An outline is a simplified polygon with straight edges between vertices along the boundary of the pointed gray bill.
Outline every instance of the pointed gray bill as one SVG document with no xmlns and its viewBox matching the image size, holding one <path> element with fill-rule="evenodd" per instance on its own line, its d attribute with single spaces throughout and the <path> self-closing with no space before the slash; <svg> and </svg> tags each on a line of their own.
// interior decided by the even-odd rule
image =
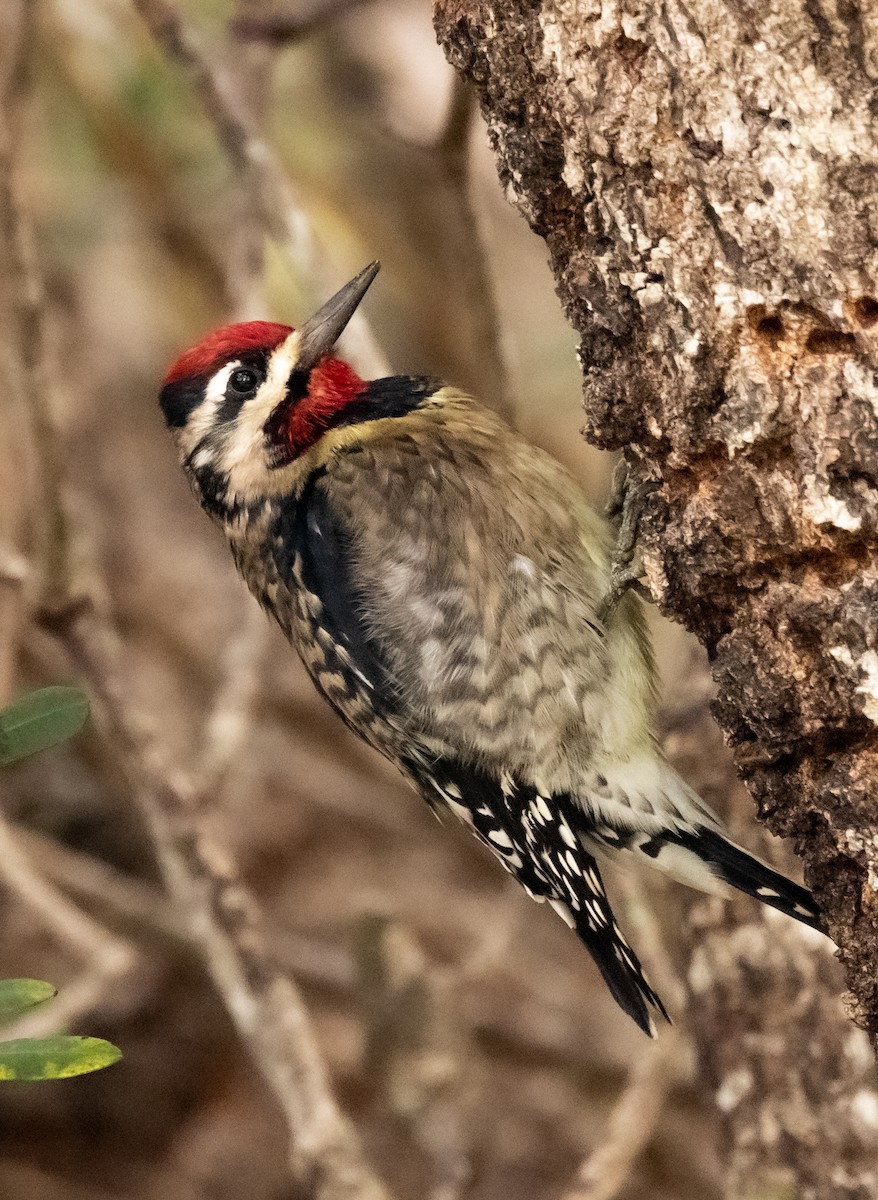
<svg viewBox="0 0 878 1200">
<path fill-rule="evenodd" d="M 321 307 L 317 313 L 300 328 L 299 354 L 295 370 L 307 372 L 329 353 L 346 327 L 380 269 L 380 263 L 374 260 Z"/>
</svg>

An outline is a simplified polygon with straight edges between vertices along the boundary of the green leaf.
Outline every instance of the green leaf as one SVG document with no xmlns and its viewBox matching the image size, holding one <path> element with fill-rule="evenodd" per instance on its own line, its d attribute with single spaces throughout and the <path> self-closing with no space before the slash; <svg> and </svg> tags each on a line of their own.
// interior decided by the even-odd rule
<svg viewBox="0 0 878 1200">
<path fill-rule="evenodd" d="M 81 730 L 88 716 L 89 710 L 87 697 L 77 688 L 56 686 L 39 690 L 29 694 L 0 711 L 0 766 L 5 766 L 27 756 L 54 746 L 72 737 Z"/>
<path fill-rule="evenodd" d="M 7 1023 L 32 1008 L 54 997 L 57 993 L 57 989 L 49 983 L 32 979 L 0 979 L 0 1023 Z"/>
<path fill-rule="evenodd" d="M 108 1042 L 97 1038 L 58 1035 L 44 1038 L 28 1038 L 0 1043 L 0 1080 L 35 1081 L 73 1077 L 98 1070 L 117 1062 L 122 1057 L 120 1049 Z"/>
</svg>

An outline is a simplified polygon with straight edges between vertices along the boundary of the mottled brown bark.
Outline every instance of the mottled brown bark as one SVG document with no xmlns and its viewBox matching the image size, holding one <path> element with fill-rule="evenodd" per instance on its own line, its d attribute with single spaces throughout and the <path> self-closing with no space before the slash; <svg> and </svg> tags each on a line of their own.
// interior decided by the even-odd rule
<svg viewBox="0 0 878 1200">
<path fill-rule="evenodd" d="M 662 610 L 694 631 L 709 650 L 719 693 L 715 711 L 768 827 L 794 839 L 844 962 L 856 1021 L 878 1038 L 878 557 L 878 208 L 875 185 L 878 156 L 878 10 L 857 0 L 620 0 L 436 0 L 437 29 L 447 55 L 478 89 L 506 192 L 548 244 L 562 302 L 581 337 L 587 438 L 604 447 L 625 449 L 635 480 L 659 484 L 648 500 L 641 535 L 648 583 Z"/>
</svg>

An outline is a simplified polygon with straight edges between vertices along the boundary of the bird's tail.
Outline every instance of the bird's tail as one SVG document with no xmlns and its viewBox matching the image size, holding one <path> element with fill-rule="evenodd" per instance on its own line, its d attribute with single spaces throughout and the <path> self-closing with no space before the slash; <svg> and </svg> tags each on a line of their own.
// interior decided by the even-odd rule
<svg viewBox="0 0 878 1200">
<path fill-rule="evenodd" d="M 620 781 L 603 779 L 605 794 L 589 797 L 586 810 L 590 819 L 579 825 L 580 835 L 604 857 L 621 865 L 629 851 L 635 858 L 692 887 L 714 894 L 727 895 L 730 888 L 737 889 L 813 928 L 821 929 L 820 911 L 811 893 L 732 841 L 698 796 L 662 758 L 644 759 L 639 767 L 628 763 Z"/>
<path fill-rule="evenodd" d="M 665 841 L 693 854 L 710 869 L 715 877 L 734 888 L 743 892 L 813 928 L 821 929 L 820 911 L 810 891 L 775 870 L 730 840 L 717 830 L 705 825 L 698 825 L 690 830 L 676 829 L 663 835 Z M 648 854 L 645 844 L 640 850 Z"/>
</svg>

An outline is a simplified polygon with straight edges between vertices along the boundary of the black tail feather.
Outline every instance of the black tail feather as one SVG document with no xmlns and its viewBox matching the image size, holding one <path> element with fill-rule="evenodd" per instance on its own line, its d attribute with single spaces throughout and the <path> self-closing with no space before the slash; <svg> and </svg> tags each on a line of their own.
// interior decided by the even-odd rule
<svg viewBox="0 0 878 1200">
<path fill-rule="evenodd" d="M 720 879 L 739 890 L 811 927 L 823 931 L 820 911 L 810 891 L 787 878 L 725 838 L 717 831 L 706 826 L 698 826 L 692 834 L 678 829 L 673 838 L 712 866 Z"/>
<path fill-rule="evenodd" d="M 603 891 L 593 895 L 592 903 L 598 903 L 606 922 L 593 923 L 585 920 L 580 912 L 576 914 L 576 931 L 595 963 L 614 998 L 619 1005 L 648 1036 L 655 1037 L 655 1030 L 647 1006 L 651 1004 L 670 1024 L 670 1019 L 661 999 L 649 983 L 638 959 L 619 929 Z"/>
</svg>

